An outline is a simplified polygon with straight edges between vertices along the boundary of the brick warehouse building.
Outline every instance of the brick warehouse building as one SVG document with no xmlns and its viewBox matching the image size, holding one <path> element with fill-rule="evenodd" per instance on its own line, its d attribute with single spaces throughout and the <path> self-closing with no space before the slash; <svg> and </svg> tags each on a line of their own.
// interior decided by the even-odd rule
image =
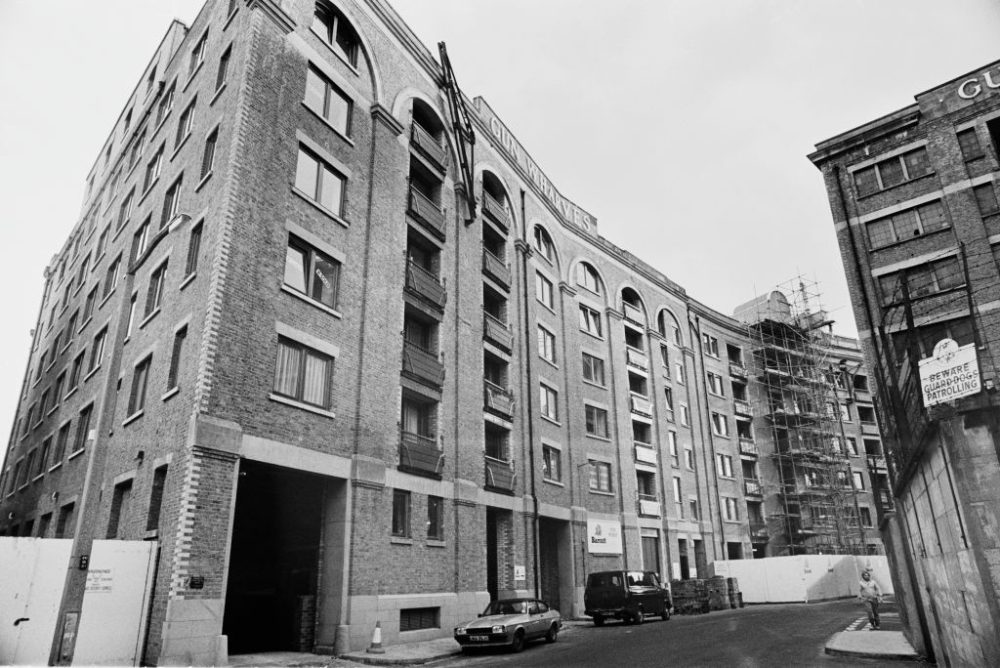
<svg viewBox="0 0 1000 668">
<path fill-rule="evenodd" d="M 367 646 L 377 620 L 389 642 L 436 637 L 481 611 L 489 598 L 537 591 L 569 617 L 581 614 L 585 573 L 625 565 L 680 579 L 705 575 L 714 560 L 827 551 L 879 552 L 882 542 L 867 529 L 883 464 L 873 407 L 856 342 L 829 334 L 823 317 L 777 292 L 750 303 L 733 319 L 706 307 L 658 271 L 598 236 L 594 218 L 562 196 L 484 100 L 462 98 L 441 66 L 383 0 L 209 0 L 191 26 L 171 25 L 92 168 L 81 218 L 45 273 L 46 287 L 0 486 L 0 530 L 4 535 L 74 538 L 74 562 L 97 539 L 153 540 L 160 546 L 143 661 L 155 664 L 213 662 L 226 638 L 230 653 L 286 649 L 340 651 Z M 62 609 L 78 607 L 87 573 L 69 568 Z"/>
<path fill-rule="evenodd" d="M 810 159 L 823 172 L 864 351 L 878 388 L 894 502 L 881 514 L 880 525 L 898 581 L 894 584 L 915 647 L 949 665 L 1000 665 L 1000 451 L 996 389 L 1000 331 L 1000 212 L 996 192 L 1000 161 L 1000 63 L 994 63 L 916 95 L 914 104 L 818 144 Z M 932 374 L 927 370 L 957 368 L 951 359 L 965 363 L 963 373 Z"/>
</svg>

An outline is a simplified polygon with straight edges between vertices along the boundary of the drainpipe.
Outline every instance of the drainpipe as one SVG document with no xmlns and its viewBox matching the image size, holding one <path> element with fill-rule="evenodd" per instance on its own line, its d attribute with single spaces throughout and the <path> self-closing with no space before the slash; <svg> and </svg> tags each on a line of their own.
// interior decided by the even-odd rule
<svg viewBox="0 0 1000 668">
<path fill-rule="evenodd" d="M 533 554 L 534 558 L 533 573 L 534 588 L 536 597 L 540 597 L 540 533 L 539 528 L 540 516 L 536 482 L 536 468 L 534 443 L 532 385 L 532 357 L 530 348 L 532 339 L 529 332 L 529 301 L 527 259 L 531 250 L 525 238 L 526 192 L 520 189 L 520 236 L 521 246 L 519 250 L 522 293 L 523 330 L 521 338 L 528 398 L 523 403 L 526 407 L 525 419 L 527 427 L 529 462 L 530 486 L 533 509 Z"/>
</svg>

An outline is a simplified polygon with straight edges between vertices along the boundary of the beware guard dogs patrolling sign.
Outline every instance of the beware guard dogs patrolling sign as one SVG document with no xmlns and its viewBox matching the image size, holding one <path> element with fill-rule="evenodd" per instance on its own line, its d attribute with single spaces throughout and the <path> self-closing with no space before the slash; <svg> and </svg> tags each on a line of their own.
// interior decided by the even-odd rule
<svg viewBox="0 0 1000 668">
<path fill-rule="evenodd" d="M 981 389 L 980 376 L 975 344 L 960 346 L 952 339 L 944 339 L 936 344 L 931 357 L 919 361 L 919 371 L 924 407 L 929 407 L 978 393 Z"/>
</svg>

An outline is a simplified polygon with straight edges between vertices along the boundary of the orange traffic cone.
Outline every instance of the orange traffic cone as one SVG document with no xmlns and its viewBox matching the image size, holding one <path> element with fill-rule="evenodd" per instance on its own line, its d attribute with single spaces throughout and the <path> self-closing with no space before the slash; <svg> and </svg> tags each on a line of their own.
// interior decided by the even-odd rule
<svg viewBox="0 0 1000 668">
<path fill-rule="evenodd" d="M 377 621 L 373 633 L 371 644 L 369 648 L 366 649 L 367 653 L 378 654 L 382 654 L 386 652 L 382 647 L 382 637 L 380 621 Z"/>
</svg>

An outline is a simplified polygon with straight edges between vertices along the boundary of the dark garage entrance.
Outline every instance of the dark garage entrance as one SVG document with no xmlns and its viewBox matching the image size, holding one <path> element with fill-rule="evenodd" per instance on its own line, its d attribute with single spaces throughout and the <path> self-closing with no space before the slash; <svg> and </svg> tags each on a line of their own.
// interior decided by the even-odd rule
<svg viewBox="0 0 1000 668">
<path fill-rule="evenodd" d="M 248 460 L 242 460 L 239 475 L 223 629 L 228 638 L 229 654 L 268 651 L 312 651 L 316 601 L 317 576 L 325 478 Z"/>
</svg>

